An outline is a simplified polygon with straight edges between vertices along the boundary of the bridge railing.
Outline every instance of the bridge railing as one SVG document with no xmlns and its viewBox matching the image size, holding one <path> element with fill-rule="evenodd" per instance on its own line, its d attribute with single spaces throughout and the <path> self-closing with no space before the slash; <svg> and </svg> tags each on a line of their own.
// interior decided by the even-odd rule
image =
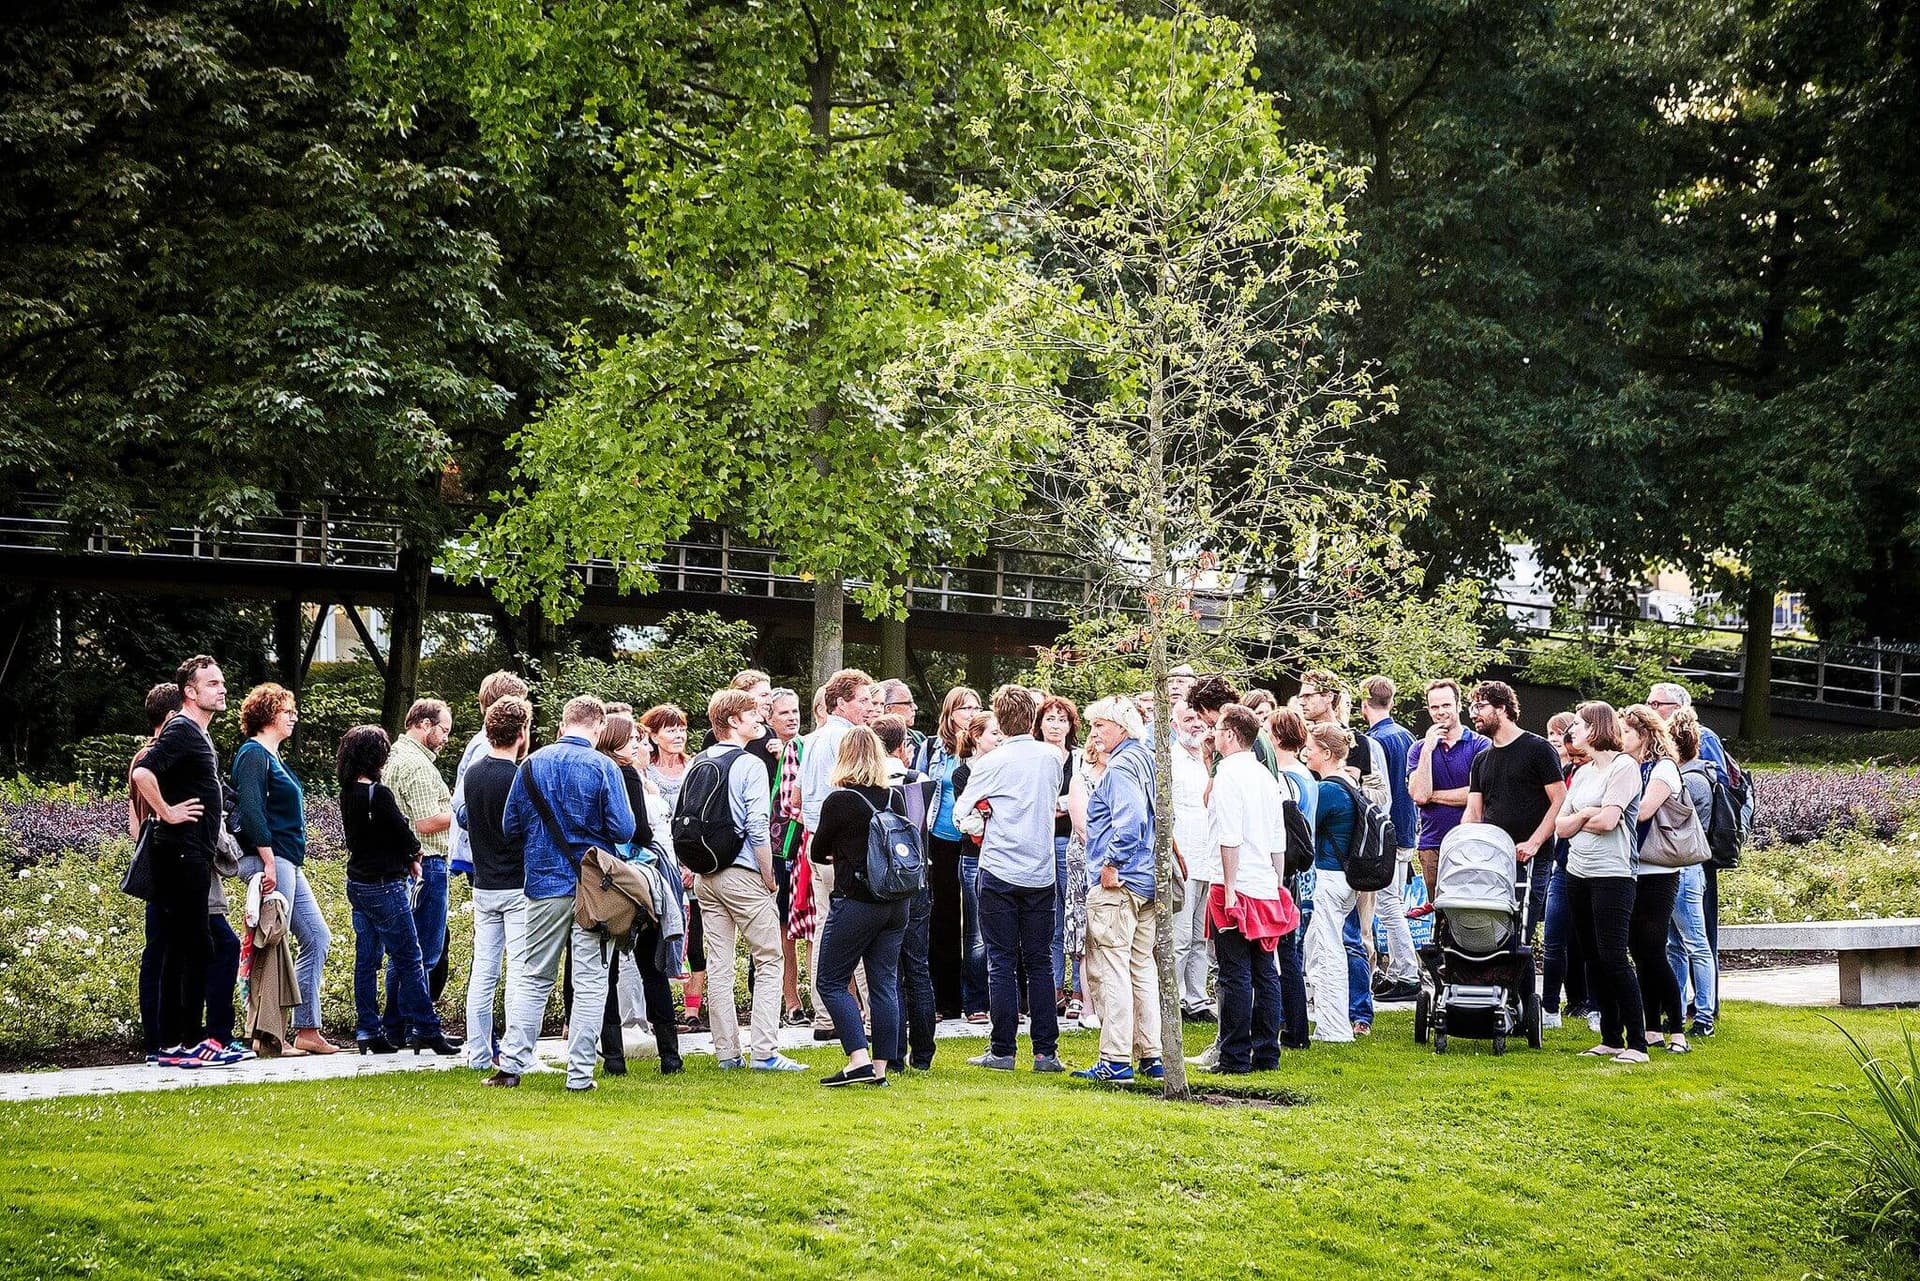
<svg viewBox="0 0 1920 1281">
<path fill-rule="evenodd" d="M 86 554 L 392 572 L 398 565 L 399 523 L 362 505 L 327 503 L 222 529 L 153 526 L 137 520 L 130 529 L 77 528 L 59 515 L 57 503 L 45 499 L 20 501 L 0 516 L 0 551 L 82 551 Z M 1000 547 L 962 564 L 935 564 L 915 569 L 906 589 L 909 608 L 938 613 L 1066 622 L 1082 615 L 1106 589 L 1077 559 L 1060 553 Z M 1778 637 L 1769 692 L 1776 697 L 1862 710 L 1920 715 L 1920 647 L 1839 644 Z M 812 585 L 805 575 L 778 569 L 774 550 L 739 542 L 726 529 L 714 528 L 670 543 L 650 568 L 662 588 L 683 594 L 806 600 Z M 1654 628 L 1666 664 L 1674 673 L 1735 697 L 1744 689 L 1738 630 L 1694 624 L 1657 624 Z M 1492 599 L 1487 603 L 1508 608 L 1529 647 L 1556 643 L 1590 644 L 1601 638 L 1633 644 L 1644 620 L 1597 611 L 1569 613 L 1542 627 L 1535 603 Z M 610 585 L 618 578 L 619 565 L 603 560 L 576 566 L 589 587 Z M 1109 608 L 1127 607 L 1109 597 Z"/>
</svg>

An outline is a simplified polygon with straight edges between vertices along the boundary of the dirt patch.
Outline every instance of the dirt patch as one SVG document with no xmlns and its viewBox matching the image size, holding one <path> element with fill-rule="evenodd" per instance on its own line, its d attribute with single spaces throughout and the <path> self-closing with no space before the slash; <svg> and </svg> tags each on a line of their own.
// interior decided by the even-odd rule
<svg viewBox="0 0 1920 1281">
<path fill-rule="evenodd" d="M 1306 1098 L 1296 1092 L 1282 1088 L 1255 1088 L 1242 1091 L 1226 1092 L 1205 1090 L 1195 1091 L 1186 1102 L 1212 1107 L 1268 1110 L 1300 1106 L 1306 1103 Z"/>
<path fill-rule="evenodd" d="M 1837 963 L 1837 953 L 1833 951 L 1809 951 L 1805 952 L 1725 950 L 1719 953 L 1718 962 L 1722 971 L 1745 971 Z"/>
</svg>

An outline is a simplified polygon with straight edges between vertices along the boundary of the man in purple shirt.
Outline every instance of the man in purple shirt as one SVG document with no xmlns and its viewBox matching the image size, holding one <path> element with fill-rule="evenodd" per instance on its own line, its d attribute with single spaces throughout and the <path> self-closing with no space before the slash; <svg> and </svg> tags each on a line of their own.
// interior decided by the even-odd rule
<svg viewBox="0 0 1920 1281">
<path fill-rule="evenodd" d="M 1469 796 L 1471 768 L 1475 757 L 1488 746 L 1488 740 L 1460 723 L 1460 686 L 1450 678 L 1429 682 L 1425 691 L 1431 725 L 1422 741 L 1409 751 L 1408 793 L 1420 811 L 1418 851 L 1430 900 L 1436 889 L 1439 849 L 1446 834 L 1461 822 Z M 1431 904 L 1411 913 L 1425 916 Z"/>
</svg>

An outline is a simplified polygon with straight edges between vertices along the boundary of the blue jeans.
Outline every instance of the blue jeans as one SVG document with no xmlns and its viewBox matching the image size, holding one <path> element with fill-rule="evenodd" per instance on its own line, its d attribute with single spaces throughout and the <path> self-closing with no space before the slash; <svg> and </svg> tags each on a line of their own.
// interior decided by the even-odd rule
<svg viewBox="0 0 1920 1281">
<path fill-rule="evenodd" d="M 898 974 L 898 985 L 901 1032 L 891 1053 L 884 1055 L 889 1063 L 907 1062 L 916 1069 L 925 1070 L 930 1067 L 935 1051 L 936 1010 L 929 955 L 932 896 L 930 887 L 925 886 L 909 902 L 909 914 L 901 945 Z"/>
<path fill-rule="evenodd" d="M 1708 938 L 1705 911 L 1707 877 L 1705 867 L 1693 866 L 1679 871 L 1677 896 L 1668 932 L 1667 957 L 1680 988 L 1683 1010 L 1688 1006 L 1690 983 L 1695 1025 L 1703 1032 L 1712 1030 L 1717 1004 L 1717 976 L 1716 959 Z"/>
<path fill-rule="evenodd" d="M 864 963 L 872 1012 L 873 1042 L 885 1060 L 901 1041 L 898 966 L 910 910 L 909 902 L 869 903 L 835 893 L 820 943 L 818 991 L 828 1010 L 844 1051 L 850 1054 L 869 1047 L 859 1002 L 849 988 L 855 969 Z"/>
<path fill-rule="evenodd" d="M 440 856 L 421 859 L 422 878 L 417 899 L 412 914 L 423 973 L 431 973 L 441 961 L 447 939 L 449 860 Z M 386 1009 L 384 1022 L 387 1040 L 400 1044 L 409 1030 L 396 997 L 402 986 L 395 963 L 390 961 L 387 968 Z M 430 1036 L 423 1027 L 410 1029 Z M 434 1027 L 438 1027 L 437 1013 L 434 1018 Z"/>
<path fill-rule="evenodd" d="M 1569 877 L 1564 863 L 1553 867 L 1548 887 L 1544 934 L 1544 956 L 1541 1009 L 1548 1014 L 1560 1013 L 1563 985 L 1568 1009 L 1578 1012 L 1585 1009 L 1589 1003 L 1585 964 L 1575 929 L 1569 887 Z"/>
<path fill-rule="evenodd" d="M 962 957 L 961 992 L 963 1013 L 970 1014 L 985 1011 L 989 1004 L 987 956 L 981 924 L 981 912 L 978 893 L 979 861 L 977 853 L 962 853 L 959 870 L 962 907 Z"/>
<path fill-rule="evenodd" d="M 397 1002 L 406 1023 L 417 1035 L 434 1036 L 442 1029 L 428 996 L 425 971 L 415 927 L 415 917 L 409 906 L 408 884 L 405 878 L 377 883 L 347 881 L 347 891 L 356 939 L 354 982 L 357 1039 L 368 1039 L 384 1034 L 377 987 L 383 953 L 390 958 L 389 981 L 389 997 Z"/>
<path fill-rule="evenodd" d="M 1049 988 L 1048 951 L 1054 928 L 1054 889 L 1050 886 L 1027 888 L 1003 882 L 988 872 L 979 877 L 978 894 L 989 979 L 988 986 L 991 1017 L 991 1053 L 1011 1057 L 1016 1049 L 1020 1005 L 1019 976 L 1024 967 L 1033 1051 L 1036 1055 L 1054 1055 L 1058 1048 L 1058 1020 L 1053 991 Z"/>
<path fill-rule="evenodd" d="M 295 977 L 301 994 L 300 1004 L 293 1010 L 292 1025 L 294 1029 L 318 1029 L 321 1025 L 321 997 L 322 975 L 332 938 L 309 879 L 301 866 L 283 858 L 275 858 L 277 889 L 289 899 L 288 919 L 289 931 L 296 945 Z M 264 865 L 258 854 L 247 854 L 239 860 L 240 876 L 243 881 L 262 871 Z"/>
<path fill-rule="evenodd" d="M 1280 1047 L 1278 1038 L 1282 1015 L 1281 982 L 1274 952 L 1244 938 L 1237 930 L 1222 930 L 1213 937 L 1218 971 L 1219 1028 L 1219 1067 L 1228 1071 L 1268 1070 L 1278 1066 Z M 1280 941 L 1278 950 L 1286 948 L 1291 935 Z"/>
</svg>

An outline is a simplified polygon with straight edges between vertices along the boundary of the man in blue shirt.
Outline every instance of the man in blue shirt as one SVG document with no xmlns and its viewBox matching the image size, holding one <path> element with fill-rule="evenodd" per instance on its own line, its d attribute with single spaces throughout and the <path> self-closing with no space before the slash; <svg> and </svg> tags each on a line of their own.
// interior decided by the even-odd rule
<svg viewBox="0 0 1920 1281">
<path fill-rule="evenodd" d="M 1425 691 L 1431 724 L 1424 739 L 1409 751 L 1408 791 L 1420 813 L 1418 852 L 1429 896 L 1429 905 L 1420 914 L 1429 910 L 1437 876 L 1439 850 L 1445 835 L 1462 821 L 1470 790 L 1472 760 L 1490 743 L 1461 722 L 1461 697 L 1458 683 L 1448 678 L 1429 682 Z"/>
<path fill-rule="evenodd" d="M 567 1089 L 591 1091 L 602 1021 L 594 1014 L 606 1008 L 610 942 L 576 925 L 574 912 L 580 860 L 591 847 L 612 850 L 633 839 L 637 824 L 617 765 L 593 747 L 606 721 L 605 707 L 598 698 L 583 696 L 570 700 L 563 710 L 558 741 L 532 754 L 520 770 L 509 792 L 502 825 L 506 840 L 523 842 L 527 904 L 523 972 L 507 996 L 507 1033 L 501 1046 L 500 1067 L 483 1084 L 513 1088 L 534 1065 L 535 1045 L 560 965 L 563 948 L 571 941 L 576 1015 L 569 1027 Z"/>
<path fill-rule="evenodd" d="M 1087 821 L 1087 966 L 1092 976 L 1101 1024 L 1100 1062 L 1074 1076 L 1098 1081 L 1121 1082 L 1134 1080 L 1133 1058 L 1138 1057 L 1140 1073 L 1157 1080 L 1162 1077 L 1158 988 L 1153 952 L 1157 934 L 1155 888 L 1154 763 L 1141 740 L 1143 729 L 1134 708 L 1119 698 L 1096 701 L 1086 712 L 1090 735 L 1108 755 L 1105 773 L 1090 797 Z"/>
<path fill-rule="evenodd" d="M 1386 779 L 1391 799 L 1390 813 L 1399 847 L 1393 883 L 1376 893 L 1375 907 L 1388 939 L 1388 965 L 1373 981 L 1373 994 L 1380 1000 L 1413 999 L 1419 988 L 1419 969 L 1412 934 L 1405 915 L 1405 896 L 1418 833 L 1418 812 L 1408 791 L 1409 757 L 1416 741 L 1410 731 L 1396 722 L 1391 712 L 1397 691 L 1394 681 L 1380 674 L 1362 682 L 1362 712 L 1368 723 L 1367 735 L 1379 746 L 1386 763 Z"/>
</svg>

